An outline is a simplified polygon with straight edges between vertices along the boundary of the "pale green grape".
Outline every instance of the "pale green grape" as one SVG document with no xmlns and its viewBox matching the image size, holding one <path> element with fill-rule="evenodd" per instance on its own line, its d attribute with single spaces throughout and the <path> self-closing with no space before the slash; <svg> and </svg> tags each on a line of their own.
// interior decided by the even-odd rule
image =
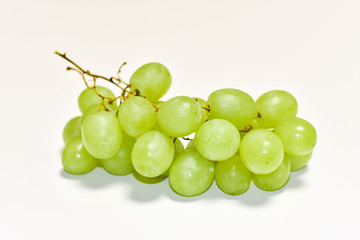
<svg viewBox="0 0 360 240">
<path fill-rule="evenodd" d="M 65 144 L 69 143 L 73 138 L 81 136 L 81 129 L 80 120 L 80 116 L 72 118 L 70 121 L 68 121 L 64 128 L 63 133 L 63 139 Z"/>
<path fill-rule="evenodd" d="M 285 156 L 280 166 L 274 171 L 268 174 L 254 174 L 253 177 L 253 181 L 256 186 L 261 189 L 267 191 L 274 191 L 279 189 L 286 185 L 290 177 L 290 164 L 289 160 L 286 155 Z"/>
<path fill-rule="evenodd" d="M 105 170 L 112 174 L 117 175 L 126 175 L 131 173 L 133 169 L 131 161 L 131 153 L 136 139 L 127 135 L 127 134 L 123 133 L 122 136 L 122 141 L 120 149 L 118 153 L 113 157 L 109 159 L 106 159 L 102 160 L 102 165 Z"/>
<path fill-rule="evenodd" d="M 129 98 L 122 103 L 119 108 L 118 117 L 121 127 L 125 133 L 132 137 L 138 137 L 145 133 L 149 131 L 154 127 L 156 119 L 155 113 L 153 107 L 149 101 L 141 97 L 135 96 Z"/>
<path fill-rule="evenodd" d="M 161 98 L 165 94 L 169 88 L 171 84 L 171 76 L 167 68 L 163 65 L 159 63 L 153 62 L 154 63 L 149 63 L 142 66 L 134 72 L 130 79 L 131 89 L 132 91 L 139 90 L 140 94 L 146 97 L 150 101 L 154 102 Z"/>
<path fill-rule="evenodd" d="M 261 129 L 257 129 L 249 132 L 245 135 L 240 144 L 239 150 L 241 159 L 245 166 L 252 172 L 256 174 L 267 174 L 272 172 L 279 167 L 282 161 L 284 154 L 284 148 L 282 143 L 280 139 L 275 134 L 268 130 Z"/>
<path fill-rule="evenodd" d="M 95 93 L 94 89 L 92 89 L 86 88 L 80 95 L 78 99 L 78 104 L 81 112 L 84 113 L 88 107 L 89 107 L 95 104 L 100 104 L 101 102 L 101 98 Z M 115 97 L 115 96 L 112 91 L 105 87 L 100 86 L 96 86 L 96 89 L 98 93 L 105 97 Z M 117 105 L 116 101 L 115 101 L 110 104 L 109 104 L 107 99 L 105 99 L 105 104 L 108 108 L 112 108 L 113 110 L 117 110 Z"/>
<path fill-rule="evenodd" d="M 229 158 L 235 154 L 238 150 L 240 141 L 240 136 L 238 131 L 234 125 L 227 121 L 222 119 L 213 119 L 204 123 L 195 134 L 195 143 L 197 151 L 203 156 L 208 159 L 218 161 L 225 160 Z"/>
<path fill-rule="evenodd" d="M 204 100 L 200 98 L 194 98 L 195 101 L 199 103 L 201 107 L 209 107 L 208 103 Z M 202 122 L 206 122 L 204 121 L 208 120 L 209 116 L 208 118 L 208 112 L 209 114 L 208 110 L 207 110 L 203 108 L 201 108 L 202 114 Z"/>
<path fill-rule="evenodd" d="M 168 136 L 161 132 L 157 131 L 151 131 L 144 134 L 140 137 L 136 141 L 131 154 L 132 163 L 136 171 L 142 175 L 146 177 L 155 177 L 160 175 L 166 171 L 172 163 L 174 156 L 175 149 L 173 141 Z"/>
<path fill-rule="evenodd" d="M 97 158 L 102 159 L 106 159 L 114 157 L 118 152 L 121 146 L 122 134 L 119 122 L 115 115 L 113 113 L 102 111 L 89 115 L 84 121 L 82 127 L 82 139 L 86 149 L 92 155 Z"/>
<path fill-rule="evenodd" d="M 195 142 L 196 141 L 193 140 L 189 141 L 189 142 L 186 147 L 186 150 L 189 150 L 195 148 L 193 149 L 197 148 L 195 146 Z"/>
<path fill-rule="evenodd" d="M 290 161 L 291 171 L 296 171 L 301 169 L 305 167 L 311 158 L 313 152 L 311 152 L 305 155 L 291 155 L 285 154 L 289 160 Z"/>
<path fill-rule="evenodd" d="M 202 113 L 200 105 L 193 99 L 189 97 L 183 96 L 178 96 L 171 99 L 162 104 L 158 111 L 157 116 L 157 122 L 160 127 L 164 132 L 170 136 L 175 137 L 179 137 L 186 136 L 196 131 L 200 126 L 202 122 Z"/>
<path fill-rule="evenodd" d="M 68 143 L 66 145 L 62 153 L 62 160 L 63 166 L 65 171 L 71 174 L 77 174 L 75 175 L 83 174 L 87 173 L 93 170 L 96 166 L 96 159 L 87 152 L 82 142 L 81 137 L 75 137 Z"/>
<path fill-rule="evenodd" d="M 199 154 L 196 150 L 192 149 L 193 150 L 186 151 L 176 157 L 173 163 L 170 168 L 169 177 L 169 181 L 170 185 L 175 192 L 181 195 L 190 197 L 195 196 L 201 194 L 207 190 L 212 184 L 214 179 L 214 171 L 215 163 L 206 159 Z"/>
<path fill-rule="evenodd" d="M 285 91 L 279 90 L 274 90 L 265 93 L 258 98 L 256 102 L 256 112 L 260 113 L 261 117 L 263 120 L 263 125 L 267 128 L 273 128 L 277 126 L 282 120 L 285 120 L 296 116 L 298 109 L 297 101 L 291 94 Z"/>
<path fill-rule="evenodd" d="M 86 117 L 91 114 L 95 113 L 99 111 L 99 107 L 100 108 L 100 111 L 106 111 L 104 106 L 101 106 L 101 109 L 100 106 L 100 104 L 94 104 L 90 106 L 85 110 L 85 111 L 81 117 L 80 124 L 81 127 Z M 110 110 L 112 110 L 111 108 Z"/>
<path fill-rule="evenodd" d="M 207 102 L 209 103 L 210 109 L 211 118 L 216 118 L 223 119 L 227 120 L 233 124 L 239 129 L 241 129 L 248 125 L 255 116 L 255 103 L 253 99 L 246 93 L 242 91 L 235 89 L 219 89 L 221 90 L 214 91 L 209 97 Z"/>
<path fill-rule="evenodd" d="M 285 152 L 290 155 L 305 155 L 311 152 L 315 146 L 317 138 L 316 130 L 310 123 L 303 119 L 295 117 L 291 119 L 285 120 L 279 123 L 275 129 L 274 133 L 280 138 L 284 145 Z"/>
<path fill-rule="evenodd" d="M 251 172 L 245 167 L 241 161 L 240 157 L 236 154 L 225 161 L 221 161 L 216 164 L 215 171 L 215 179 L 218 187 L 225 193 L 231 195 L 238 195 L 242 194 L 248 190 L 250 186 L 251 182 L 252 176 Z"/>
</svg>

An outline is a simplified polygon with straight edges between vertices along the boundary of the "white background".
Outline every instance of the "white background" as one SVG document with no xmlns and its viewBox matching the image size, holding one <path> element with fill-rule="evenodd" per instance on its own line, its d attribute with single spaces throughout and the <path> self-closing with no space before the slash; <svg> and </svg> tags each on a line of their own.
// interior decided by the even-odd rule
<svg viewBox="0 0 360 240">
<path fill-rule="evenodd" d="M 240 239 L 360 239 L 359 151 L 360 119 L 360 0 L 313 0 L 291 1 L 286 0 L 224 1 L 139 1 L 77 1 L 73 0 L 51 1 L 24 1 L 1 1 L 0 8 L 0 184 L 0 239 L 221 239 L 233 238 Z M 159 61 L 169 68 L 173 77 L 173 83 L 165 99 L 178 95 L 185 95 L 206 98 L 214 90 L 226 87 L 238 88 L 250 94 L 255 99 L 265 92 L 274 89 L 283 89 L 292 93 L 299 102 L 299 116 L 311 122 L 317 129 L 318 141 L 312 160 L 307 168 L 292 175 L 288 185 L 280 191 L 272 193 L 260 191 L 254 186 L 243 195 L 235 197 L 226 196 L 214 184 L 208 192 L 195 198 L 183 198 L 172 192 L 167 181 L 151 185 L 139 182 L 131 175 L 123 177 L 111 176 L 100 168 L 85 176 L 72 176 L 63 172 L 61 163 L 62 129 L 69 119 L 80 114 L 76 99 L 85 86 L 79 76 L 65 70 L 67 63 L 53 54 L 54 50 L 65 51 L 82 66 L 95 72 L 109 76 L 114 74 L 123 60 L 128 62 L 121 76 L 127 81 L 134 70 L 143 64 L 152 61 Z"/>
</svg>

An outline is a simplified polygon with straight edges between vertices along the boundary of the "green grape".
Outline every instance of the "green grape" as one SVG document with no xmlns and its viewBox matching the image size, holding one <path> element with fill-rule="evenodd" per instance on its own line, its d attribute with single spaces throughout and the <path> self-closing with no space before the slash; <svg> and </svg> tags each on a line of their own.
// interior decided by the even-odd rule
<svg viewBox="0 0 360 240">
<path fill-rule="evenodd" d="M 138 137 L 145 133 L 149 131 L 154 127 L 156 119 L 155 113 L 152 105 L 149 101 L 141 97 L 135 96 L 129 98 L 122 103 L 119 108 L 118 117 L 121 127 L 125 133 L 132 137 Z"/>
<path fill-rule="evenodd" d="M 86 109 L 82 116 L 81 115 L 80 125 L 81 127 L 86 117 L 91 114 L 95 113 L 99 111 L 99 107 L 100 108 L 100 111 L 106 111 L 104 106 L 101 106 L 101 109 L 100 106 L 100 104 L 94 104 L 92 105 Z M 111 108 L 110 110 L 112 110 Z"/>
<path fill-rule="evenodd" d="M 200 98 L 193 98 L 195 101 L 199 103 L 201 107 L 208 107 L 209 107 L 208 103 L 204 100 Z M 201 108 L 202 114 L 202 122 L 204 122 L 209 119 L 208 114 L 209 113 L 206 109 L 202 108 Z"/>
<path fill-rule="evenodd" d="M 70 121 L 68 121 L 64 128 L 63 133 L 63 139 L 65 144 L 69 143 L 73 138 L 81 136 L 81 129 L 80 120 L 80 116 L 72 118 Z"/>
<path fill-rule="evenodd" d="M 210 109 L 211 118 L 216 118 L 223 119 L 227 120 L 233 124 L 238 128 L 236 129 L 241 129 L 248 125 L 255 116 L 255 103 L 253 99 L 246 93 L 242 91 L 235 89 L 219 89 L 221 90 L 214 91 L 209 97 L 207 102 L 209 103 Z"/>
<path fill-rule="evenodd" d="M 96 166 L 96 159 L 87 152 L 82 142 L 81 137 L 75 137 L 68 143 L 66 145 L 62 153 L 62 161 L 64 169 L 67 173 L 78 175 L 87 173 L 93 170 Z"/>
<path fill-rule="evenodd" d="M 89 115 L 84 121 L 82 127 L 82 139 L 86 149 L 90 154 L 97 158 L 102 159 L 106 159 L 114 157 L 118 152 L 121 146 L 122 134 L 119 122 L 115 115 L 113 113 L 102 111 Z"/>
<path fill-rule="evenodd" d="M 155 177 L 160 175 L 166 171 L 172 163 L 174 156 L 175 149 L 174 144 L 170 138 L 162 132 L 156 131 L 151 131 L 144 134 L 140 137 L 136 141 L 132 151 L 131 157 L 133 166 L 137 172 L 146 177 Z"/>
<path fill-rule="evenodd" d="M 253 181 L 256 186 L 261 189 L 267 191 L 273 191 L 278 190 L 284 186 L 285 186 L 288 181 L 290 177 L 290 164 L 289 160 L 286 155 L 285 155 L 283 160 L 280 166 L 274 171 L 268 174 L 254 174 L 253 177 Z"/>
<path fill-rule="evenodd" d="M 245 193 L 249 188 L 251 183 L 252 175 L 250 171 L 244 166 L 240 159 L 239 155 L 235 154 L 235 155 L 225 161 L 221 161 L 216 164 L 215 171 L 215 180 L 218 187 L 225 193 L 231 195 L 239 195 Z"/>
<path fill-rule="evenodd" d="M 192 149 L 193 150 L 188 150 L 177 156 L 174 161 L 170 168 L 169 177 L 169 181 L 170 185 L 175 192 L 181 195 L 189 197 L 195 196 L 201 194 L 207 190 L 212 184 L 214 179 L 214 171 L 215 163 L 206 159 L 199 154 L 196 150 Z"/>
<path fill-rule="evenodd" d="M 305 155 L 300 156 L 296 155 L 291 155 L 285 154 L 289 160 L 290 161 L 291 171 L 296 171 L 301 169 L 305 167 L 311 158 L 313 152 L 311 152 Z"/>
<path fill-rule="evenodd" d="M 94 89 L 92 89 L 86 88 L 80 95 L 78 99 L 78 104 L 81 112 L 84 113 L 88 107 L 89 107 L 95 104 L 100 104 L 101 102 L 101 98 L 95 93 Z M 98 93 L 105 97 L 115 97 L 115 96 L 112 91 L 105 87 L 100 86 L 96 86 L 96 89 Z M 105 104 L 108 108 L 112 108 L 113 110 L 117 110 L 117 105 L 116 101 L 115 101 L 110 104 L 109 105 L 108 100 L 105 99 Z"/>
<path fill-rule="evenodd" d="M 117 175 L 126 175 L 131 173 L 133 169 L 131 161 L 131 153 L 136 139 L 127 135 L 127 134 L 123 133 L 122 136 L 122 141 L 120 149 L 118 153 L 113 157 L 109 159 L 106 159 L 102 160 L 102 165 L 105 170 L 112 174 Z"/>
<path fill-rule="evenodd" d="M 229 158 L 235 154 L 238 150 L 240 141 L 240 136 L 238 131 L 234 125 L 227 121 L 222 119 L 213 119 L 204 123 L 195 134 L 195 143 L 197 151 L 203 156 L 208 159 L 218 161 L 225 160 Z"/>
<path fill-rule="evenodd" d="M 137 88 L 141 95 L 146 97 L 150 102 L 155 102 L 159 99 L 166 93 L 169 88 L 171 84 L 171 76 L 167 68 L 163 65 L 159 63 L 153 62 L 154 63 L 149 63 L 142 66 L 134 72 L 130 79 L 131 89 L 134 92 Z"/>
<path fill-rule="evenodd" d="M 282 120 L 284 120 L 295 117 L 298 111 L 298 107 L 296 99 L 289 93 L 285 91 L 279 90 L 274 90 L 265 93 L 258 98 L 256 102 L 256 112 L 260 113 L 261 117 L 263 120 L 263 125 L 267 128 L 273 128 L 277 126 Z"/>
<path fill-rule="evenodd" d="M 291 119 L 285 120 L 279 123 L 275 129 L 274 133 L 280 138 L 284 145 L 285 152 L 290 155 L 305 155 L 311 152 L 315 146 L 317 138 L 316 130 L 310 123 L 303 119 L 295 117 Z"/>
<path fill-rule="evenodd" d="M 196 141 L 193 140 L 189 141 L 189 142 L 186 147 L 186 150 L 189 150 L 195 148 L 193 149 L 197 149 L 195 147 L 195 142 Z"/>
<path fill-rule="evenodd" d="M 193 99 L 189 97 L 183 96 L 178 96 L 171 99 L 162 104 L 158 111 L 157 116 L 157 122 L 160 127 L 164 132 L 170 136 L 175 137 L 181 137 L 186 136 L 196 131 L 200 126 L 202 122 L 202 113 L 200 105 Z"/>
<path fill-rule="evenodd" d="M 282 143 L 280 139 L 275 134 L 268 130 L 261 129 L 257 129 L 249 132 L 245 135 L 240 144 L 239 150 L 241 159 L 245 166 L 252 172 L 256 174 L 267 174 L 272 172 L 276 170 L 280 165 L 283 159 L 284 153 L 284 148 Z"/>
</svg>

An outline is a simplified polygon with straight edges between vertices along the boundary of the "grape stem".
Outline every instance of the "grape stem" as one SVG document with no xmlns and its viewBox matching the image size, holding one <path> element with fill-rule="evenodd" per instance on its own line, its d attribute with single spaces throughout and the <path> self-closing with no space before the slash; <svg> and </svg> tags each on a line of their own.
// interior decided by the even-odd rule
<svg viewBox="0 0 360 240">
<path fill-rule="evenodd" d="M 243 128 L 238 131 L 240 132 L 249 132 L 252 128 L 252 127 L 250 124 L 248 125 Z"/>
<path fill-rule="evenodd" d="M 120 78 L 120 74 L 122 67 L 128 64 L 125 62 L 120 66 L 117 72 L 117 77 L 105 77 L 101 75 L 91 73 L 89 70 L 86 70 L 69 58 L 67 57 L 66 53 L 62 53 L 55 51 L 54 53 L 67 61 L 73 65 L 74 67 L 67 66 L 66 71 L 75 71 L 80 74 L 85 84 L 89 89 L 93 89 L 96 94 L 102 99 L 99 110 L 103 105 L 106 111 L 110 111 L 108 107 L 107 107 L 105 103 L 105 98 L 108 103 L 112 103 L 118 99 L 120 99 L 120 103 L 130 97 L 135 96 L 141 96 L 139 91 L 136 89 L 132 92 L 130 89 L 132 85 L 127 83 Z M 122 91 L 120 96 L 114 97 L 110 97 L 104 96 L 99 93 L 96 88 L 97 79 L 101 79 L 109 82 L 120 88 Z M 152 103 L 151 103 L 154 107 L 155 113 L 159 107 Z M 86 76 L 92 77 L 91 79 L 87 79 Z M 88 83 L 90 82 L 94 83 L 91 85 Z M 121 84 L 124 85 L 126 86 L 121 86 Z"/>
<path fill-rule="evenodd" d="M 187 140 L 191 140 L 189 141 L 193 140 L 193 139 L 186 137 L 182 137 L 182 139 Z"/>
</svg>

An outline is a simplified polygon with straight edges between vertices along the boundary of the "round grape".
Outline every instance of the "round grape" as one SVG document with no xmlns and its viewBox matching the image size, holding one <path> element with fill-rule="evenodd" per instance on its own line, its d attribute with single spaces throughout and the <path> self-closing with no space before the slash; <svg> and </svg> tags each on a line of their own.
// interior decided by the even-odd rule
<svg viewBox="0 0 360 240">
<path fill-rule="evenodd" d="M 127 135 L 127 134 L 123 133 L 122 136 L 122 141 L 120 149 L 118 153 L 113 157 L 109 159 L 106 159 L 102 160 L 102 165 L 105 170 L 114 175 L 126 175 L 131 173 L 133 169 L 133 167 L 131 161 L 131 153 L 136 140 L 136 139 Z"/>
<path fill-rule="evenodd" d="M 119 151 L 121 146 L 122 134 L 119 122 L 115 115 L 110 112 L 101 111 L 90 115 L 84 120 L 82 127 L 82 139 L 86 149 L 92 155 L 97 158 L 102 159 L 106 159 L 114 157 Z"/>
<path fill-rule="evenodd" d="M 151 131 L 144 134 L 140 137 L 136 141 L 131 154 L 132 163 L 136 171 L 142 175 L 146 177 L 155 177 L 160 175 L 166 171 L 170 166 L 173 160 L 174 156 L 175 149 L 173 141 L 168 136 L 161 132 L 157 131 Z"/>
<path fill-rule="evenodd" d="M 65 144 L 69 143 L 73 138 L 81 136 L 81 133 L 80 116 L 72 118 L 70 121 L 68 121 L 64 128 L 63 133 L 63 139 Z"/>
<path fill-rule="evenodd" d="M 154 63 L 149 63 L 142 66 L 134 72 L 130 79 L 131 89 L 132 91 L 139 90 L 140 94 L 146 97 L 150 101 L 155 102 L 163 96 L 168 90 L 171 84 L 171 76 L 167 68 L 163 65 L 159 63 L 153 62 Z"/>
<path fill-rule="evenodd" d="M 222 119 L 215 119 L 205 122 L 199 129 L 195 135 L 195 145 L 197 150 L 201 155 L 210 160 L 220 161 L 225 160 L 229 158 L 235 154 L 238 150 L 240 141 L 240 136 L 238 131 L 234 125 L 227 121 Z"/>
<path fill-rule="evenodd" d="M 156 119 L 155 113 L 152 105 L 149 101 L 141 97 L 135 96 L 129 98 L 122 103 L 119 108 L 118 117 L 121 127 L 125 133 L 132 137 L 138 137 L 145 133 L 149 131 L 154 127 Z"/>
<path fill-rule="evenodd" d="M 285 120 L 279 123 L 275 129 L 274 133 L 280 138 L 284 145 L 285 152 L 290 155 L 305 155 L 311 152 L 315 146 L 317 138 L 316 130 L 310 123 L 303 119 L 296 117 L 291 119 Z"/>
<path fill-rule="evenodd" d="M 285 154 L 289 160 L 290 161 L 291 171 L 296 171 L 301 169 L 305 167 L 308 163 L 312 156 L 313 151 L 309 153 L 301 156 L 302 155 L 291 155 Z"/>
<path fill-rule="evenodd" d="M 80 137 L 75 137 L 67 144 L 66 145 L 62 153 L 62 163 L 65 171 L 71 174 L 78 175 L 87 173 L 93 170 L 96 166 L 96 158 L 95 158 L 88 153 L 84 147 L 84 146 Z"/>
<path fill-rule="evenodd" d="M 288 181 L 290 177 L 290 164 L 289 159 L 285 156 L 280 166 L 274 171 L 268 174 L 254 174 L 253 177 L 253 181 L 256 186 L 261 189 L 267 191 L 273 191 L 278 190 L 285 186 Z"/>
<path fill-rule="evenodd" d="M 157 122 L 159 126 L 164 132 L 170 136 L 175 137 L 181 137 L 186 136 L 196 131 L 200 126 L 202 122 L 202 111 L 200 105 L 193 99 L 189 97 L 181 96 L 171 98 L 171 99 L 162 104 L 158 111 L 157 116 Z"/>
<path fill-rule="evenodd" d="M 252 175 L 250 171 L 245 167 L 241 161 L 239 156 L 237 154 L 232 157 L 224 161 L 221 161 L 216 164 L 215 171 L 215 178 L 217 186 L 225 193 L 231 195 L 239 195 L 245 193 L 249 188 L 251 183 Z"/>
<path fill-rule="evenodd" d="M 263 124 L 266 128 L 274 128 L 283 120 L 289 119 L 296 116 L 298 109 L 298 105 L 296 99 L 289 93 L 285 91 L 279 90 L 274 90 L 265 93 L 258 98 L 256 102 L 256 112 L 260 113 Z"/>
<path fill-rule="evenodd" d="M 235 89 L 221 89 L 216 91 L 215 91 L 209 96 L 208 101 L 210 108 L 210 112 L 211 118 L 216 118 L 223 119 L 227 120 L 236 126 L 237 129 L 241 129 L 248 125 L 255 116 L 255 101 L 246 93 L 242 91 Z"/>
<path fill-rule="evenodd" d="M 212 184 L 214 179 L 214 171 L 215 163 L 206 159 L 199 154 L 196 150 L 192 149 L 193 150 L 186 151 L 176 157 L 173 163 L 170 168 L 169 175 L 169 182 L 171 187 L 174 191 L 180 195 L 190 197 L 195 196 L 201 194 L 207 190 Z"/>
<path fill-rule="evenodd" d="M 251 131 L 247 133 L 241 141 L 239 150 L 241 159 L 245 166 L 252 172 L 256 174 L 267 174 L 272 172 L 276 170 L 280 165 L 282 161 L 284 154 L 284 148 L 282 143 L 280 139 L 275 134 L 268 130 L 261 129 L 257 129 Z"/>
</svg>

